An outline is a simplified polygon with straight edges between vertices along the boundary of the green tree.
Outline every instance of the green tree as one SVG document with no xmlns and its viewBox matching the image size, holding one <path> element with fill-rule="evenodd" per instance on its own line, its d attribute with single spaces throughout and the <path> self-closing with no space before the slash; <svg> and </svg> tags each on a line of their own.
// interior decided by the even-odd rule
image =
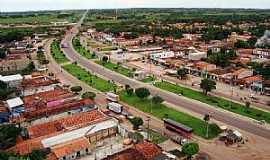
<svg viewBox="0 0 270 160">
<path fill-rule="evenodd" d="M 216 89 L 216 82 L 212 80 L 208 79 L 203 79 L 200 84 L 200 88 L 202 89 L 204 94 L 207 95 L 208 92 L 211 92 L 211 90 Z"/>
<path fill-rule="evenodd" d="M 109 59 L 108 56 L 103 56 L 102 58 L 102 62 L 105 63 L 107 63 Z"/>
<path fill-rule="evenodd" d="M 128 88 L 126 91 L 127 95 L 132 96 L 134 92 L 134 89 L 132 88 Z"/>
<path fill-rule="evenodd" d="M 241 40 L 237 40 L 237 42 L 233 45 L 237 48 L 250 48 L 249 43 L 246 41 Z"/>
<path fill-rule="evenodd" d="M 131 124 L 132 123 L 134 131 L 135 130 L 139 129 L 140 126 L 143 125 L 144 122 L 143 122 L 142 118 L 138 117 L 134 117 L 133 119 L 130 119 Z"/>
<path fill-rule="evenodd" d="M 16 143 L 16 139 L 20 132 L 20 128 L 16 127 L 15 124 L 10 124 L 8 125 L 4 125 L 0 127 L 0 150 L 3 150 L 11 147 L 15 145 Z"/>
<path fill-rule="evenodd" d="M 46 155 L 47 155 L 44 151 L 38 150 L 34 150 L 27 156 L 31 159 L 29 160 L 45 160 L 46 159 Z"/>
<path fill-rule="evenodd" d="M 179 76 L 181 80 L 182 79 L 186 77 L 187 76 L 187 72 L 184 68 L 179 68 L 177 71 L 178 78 Z"/>
<path fill-rule="evenodd" d="M 78 94 L 78 92 L 82 91 L 82 87 L 80 86 L 74 86 L 70 88 L 71 91 Z"/>
<path fill-rule="evenodd" d="M 144 99 L 148 97 L 149 95 L 150 97 L 150 91 L 146 88 L 137 88 L 135 91 L 135 93 L 137 96 L 138 97 L 141 99 Z"/>
<path fill-rule="evenodd" d="M 157 95 L 156 95 L 152 97 L 152 102 L 157 105 L 162 103 L 164 100 L 163 98 Z"/>
<path fill-rule="evenodd" d="M 96 96 L 97 95 L 93 92 L 86 92 L 82 94 L 82 98 L 86 98 L 94 100 Z"/>
<path fill-rule="evenodd" d="M 199 151 L 199 145 L 196 143 L 186 143 L 188 144 L 184 144 L 182 148 L 182 152 L 186 155 L 187 155 L 187 159 L 191 160 L 193 155 L 197 154 Z"/>
<path fill-rule="evenodd" d="M 0 59 L 5 59 L 6 57 L 6 49 L 0 48 Z"/>
<path fill-rule="evenodd" d="M 210 137 L 209 136 L 209 127 L 210 115 L 209 114 L 205 114 L 203 120 L 205 121 L 206 125 L 206 138 Z"/>
</svg>

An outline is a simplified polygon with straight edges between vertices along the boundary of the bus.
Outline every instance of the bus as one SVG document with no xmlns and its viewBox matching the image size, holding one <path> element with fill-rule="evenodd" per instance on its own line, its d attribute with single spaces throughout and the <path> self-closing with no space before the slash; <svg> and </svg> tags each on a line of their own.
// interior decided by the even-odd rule
<svg viewBox="0 0 270 160">
<path fill-rule="evenodd" d="M 185 125 L 177 122 L 173 120 L 169 119 L 164 119 L 163 122 L 164 120 L 164 124 L 165 128 L 176 133 L 177 133 L 186 138 L 191 138 L 192 136 L 193 130 L 192 128 Z"/>
</svg>

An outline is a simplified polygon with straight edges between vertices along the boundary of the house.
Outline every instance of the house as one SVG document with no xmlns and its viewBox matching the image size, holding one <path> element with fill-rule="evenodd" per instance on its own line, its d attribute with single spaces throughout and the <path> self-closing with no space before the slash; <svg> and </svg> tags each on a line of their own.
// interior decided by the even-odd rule
<svg viewBox="0 0 270 160">
<path fill-rule="evenodd" d="M 157 157 L 162 154 L 162 149 L 158 146 L 157 145 L 147 141 L 143 141 L 143 142 L 136 144 L 132 147 L 122 151 L 113 155 L 111 155 L 103 159 L 104 160 L 141 160 L 154 160 L 155 157 Z"/>
<path fill-rule="evenodd" d="M 102 140 L 116 135 L 118 131 L 118 121 L 105 115 L 105 114 L 98 110 L 92 110 L 92 111 L 80 113 L 65 118 L 31 126 L 27 127 L 25 131 L 28 139 L 18 142 L 15 146 L 10 148 L 9 151 L 13 152 L 20 155 L 25 155 L 30 153 L 34 149 L 45 149 L 50 153 L 48 157 L 52 160 L 73 160 L 88 154 L 93 154 L 93 151 L 97 142 Z"/>
<path fill-rule="evenodd" d="M 263 93 L 266 95 L 270 96 L 270 80 L 264 80 L 263 83 Z"/>
<path fill-rule="evenodd" d="M 23 77 L 19 74 L 15 74 L 17 75 L 2 76 L 0 74 L 0 81 L 4 82 L 5 83 L 10 87 L 16 87 L 20 85 L 23 79 Z"/>
<path fill-rule="evenodd" d="M 150 59 L 154 61 L 158 62 L 163 59 L 166 59 L 175 57 L 175 53 L 172 51 L 164 51 L 162 52 L 154 53 L 150 53 Z"/>
<path fill-rule="evenodd" d="M 242 68 L 238 70 L 236 70 L 236 71 L 232 73 L 233 79 L 238 80 L 243 79 L 249 77 L 251 77 L 253 75 L 253 71 L 249 69 Z"/>
<path fill-rule="evenodd" d="M 2 102 L 0 102 L 0 124 L 3 123 L 10 121 L 9 120 L 9 111 L 5 104 Z"/>
<path fill-rule="evenodd" d="M 27 58 L 28 57 L 24 54 L 20 55 L 6 55 L 8 56 L 4 59 L 0 60 L 0 73 L 7 73 L 17 71 L 21 71 L 26 68 L 27 68 L 27 67 L 30 63 L 31 61 Z"/>
<path fill-rule="evenodd" d="M 24 97 L 23 99 L 25 108 L 25 112 L 21 115 L 25 118 L 28 119 L 39 118 L 48 116 L 55 115 L 65 112 L 73 113 L 82 112 L 83 112 L 97 108 L 96 107 L 95 103 L 93 100 L 87 99 L 81 99 L 76 95 L 65 90 L 61 89 L 58 89 L 50 91 L 44 92 Z"/>
<path fill-rule="evenodd" d="M 26 76 L 21 83 L 21 84 L 18 88 L 23 96 L 27 96 L 42 92 L 44 92 L 54 90 L 57 85 L 60 85 L 60 81 L 56 79 L 52 79 L 51 77 L 41 75 L 41 76 L 34 77 L 31 75 L 27 76 Z"/>
<path fill-rule="evenodd" d="M 242 85 L 246 87 L 250 87 L 252 84 L 252 86 L 257 88 L 258 86 L 260 89 L 261 91 L 262 87 L 263 86 L 259 87 L 259 83 L 260 84 L 262 84 L 262 80 L 263 80 L 262 76 L 258 75 L 254 76 L 252 76 L 241 79 L 238 81 L 238 84 Z"/>
<path fill-rule="evenodd" d="M 16 116 L 15 117 L 19 115 L 20 113 L 24 112 L 24 103 L 20 97 L 16 97 L 16 98 L 9 99 L 6 101 L 7 105 L 8 108 L 12 115 L 12 116 Z"/>
<path fill-rule="evenodd" d="M 253 55 L 254 55 L 259 58 L 261 58 L 270 59 L 270 49 L 267 49 L 257 48 L 253 50 Z"/>
<path fill-rule="evenodd" d="M 190 60 L 195 61 L 201 60 L 203 58 L 207 58 L 207 54 L 208 53 L 199 51 L 193 47 L 190 47 L 180 52 L 179 55 L 186 59 Z"/>
<path fill-rule="evenodd" d="M 251 58 L 253 53 L 253 49 L 237 49 L 236 52 L 236 54 L 240 56 L 242 58 Z"/>
<path fill-rule="evenodd" d="M 93 149 L 93 145 L 90 144 L 87 138 L 83 137 L 84 138 L 79 138 L 62 144 L 51 147 L 51 153 L 55 160 L 70 160 L 85 156 L 85 155 L 90 154 L 90 150 Z"/>
</svg>

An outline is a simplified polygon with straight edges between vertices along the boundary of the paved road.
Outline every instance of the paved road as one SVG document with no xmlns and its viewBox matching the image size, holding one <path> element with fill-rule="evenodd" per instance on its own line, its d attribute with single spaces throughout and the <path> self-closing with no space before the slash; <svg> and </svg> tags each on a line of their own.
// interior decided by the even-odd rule
<svg viewBox="0 0 270 160">
<path fill-rule="evenodd" d="M 77 32 L 77 28 L 81 25 L 78 23 L 72 30 L 72 32 L 66 35 L 66 36 L 63 40 L 63 42 L 68 44 L 68 48 L 64 48 L 63 50 L 67 57 L 76 62 L 82 66 L 90 71 L 114 81 L 118 83 L 123 85 L 128 84 L 134 88 L 141 87 L 145 87 L 149 89 L 153 95 L 157 94 L 164 98 L 164 100 L 176 106 L 175 109 L 179 109 L 178 107 L 183 107 L 184 108 L 191 111 L 199 114 L 203 116 L 203 115 L 207 113 L 211 113 L 214 119 L 221 122 L 260 136 L 270 139 L 270 130 L 267 129 L 244 118 L 239 118 L 238 115 L 225 112 L 214 108 L 206 104 L 191 100 L 184 97 L 181 97 L 172 93 L 159 89 L 148 84 L 146 84 L 124 76 L 106 69 L 103 67 L 93 62 L 88 60 L 81 56 L 73 49 L 71 41 Z"/>
</svg>

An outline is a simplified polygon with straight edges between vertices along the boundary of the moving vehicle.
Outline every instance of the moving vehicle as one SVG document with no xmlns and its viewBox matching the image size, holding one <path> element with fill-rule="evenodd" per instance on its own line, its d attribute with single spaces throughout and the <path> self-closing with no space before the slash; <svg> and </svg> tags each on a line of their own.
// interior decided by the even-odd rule
<svg viewBox="0 0 270 160">
<path fill-rule="evenodd" d="M 114 102 L 118 102 L 119 100 L 119 96 L 116 94 L 109 92 L 107 92 L 106 95 L 106 99 L 109 101 Z"/>
<path fill-rule="evenodd" d="M 114 112 L 119 114 L 122 113 L 123 109 L 123 106 L 121 104 L 113 102 L 111 102 L 107 104 L 108 109 Z"/>
</svg>

